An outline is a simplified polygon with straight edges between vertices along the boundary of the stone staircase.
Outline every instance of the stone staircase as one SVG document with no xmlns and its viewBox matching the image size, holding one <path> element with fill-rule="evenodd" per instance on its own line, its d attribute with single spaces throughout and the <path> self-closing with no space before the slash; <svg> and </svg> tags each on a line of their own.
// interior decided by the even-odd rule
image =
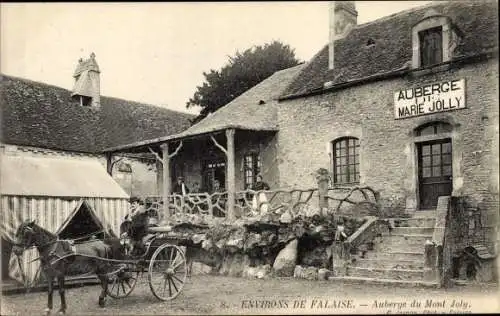
<svg viewBox="0 0 500 316">
<path fill-rule="evenodd" d="M 438 283 L 431 281 L 426 281 L 425 275 L 427 271 L 424 268 L 424 251 L 426 240 L 432 240 L 435 222 L 435 217 L 430 214 L 428 217 L 398 218 L 385 219 L 391 223 L 392 230 L 388 228 L 372 241 L 371 245 L 365 244 L 365 249 L 358 254 L 352 256 L 352 261 L 347 267 L 344 276 L 329 278 L 334 280 L 355 281 L 366 283 L 374 283 L 397 284 L 407 286 L 426 286 L 435 287 Z"/>
</svg>

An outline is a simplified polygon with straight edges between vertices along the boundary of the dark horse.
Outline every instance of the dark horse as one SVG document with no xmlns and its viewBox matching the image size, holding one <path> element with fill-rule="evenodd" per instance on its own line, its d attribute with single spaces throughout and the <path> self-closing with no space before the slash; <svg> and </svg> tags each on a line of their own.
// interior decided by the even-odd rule
<svg viewBox="0 0 500 316">
<path fill-rule="evenodd" d="M 97 275 L 101 282 L 102 290 L 99 297 L 99 306 L 104 307 L 109 281 L 108 275 L 122 268 L 114 262 L 107 261 L 101 259 L 123 259 L 120 242 L 117 237 L 108 237 L 105 241 L 99 240 L 92 240 L 73 245 L 69 241 L 63 240 L 59 240 L 56 235 L 52 234 L 35 223 L 35 221 L 25 221 L 20 226 L 16 232 L 13 251 L 18 257 L 22 255 L 25 249 L 35 245 L 40 255 L 41 266 L 48 282 L 48 301 L 45 314 L 49 315 L 53 307 L 53 283 L 55 278 L 57 278 L 61 303 L 59 314 L 64 314 L 67 308 L 65 294 L 65 278 L 71 266 L 77 265 L 85 267 L 88 272 L 93 272 Z"/>
</svg>

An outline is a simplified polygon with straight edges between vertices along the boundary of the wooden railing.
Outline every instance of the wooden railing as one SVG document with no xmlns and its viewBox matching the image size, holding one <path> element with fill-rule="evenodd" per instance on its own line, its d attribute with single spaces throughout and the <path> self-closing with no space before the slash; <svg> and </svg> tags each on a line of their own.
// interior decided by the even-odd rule
<svg viewBox="0 0 500 316">
<path fill-rule="evenodd" d="M 338 214 L 343 207 L 364 204 L 368 204 L 375 210 L 379 209 L 378 202 L 378 193 L 368 187 L 337 187 L 324 190 L 317 188 L 295 189 L 282 189 L 261 191 L 247 190 L 235 192 L 235 212 L 238 216 L 252 217 L 268 213 L 279 214 L 289 212 L 292 218 L 300 214 L 305 214 L 309 212 L 322 212 Z M 226 217 L 228 213 L 228 193 L 224 191 L 211 193 L 190 193 L 185 195 L 173 194 L 167 195 L 169 210 L 164 209 L 164 200 L 162 196 L 149 196 L 140 198 L 145 202 L 145 206 L 151 215 L 159 220 L 168 214 L 196 214 L 220 217 Z"/>
<path fill-rule="evenodd" d="M 312 198 L 317 189 L 312 188 L 310 189 L 298 189 L 286 190 L 282 189 L 265 191 L 258 191 L 250 190 L 240 191 L 236 193 L 236 207 L 238 214 L 245 216 L 253 216 L 259 214 L 264 214 L 269 212 L 281 214 L 288 210 L 291 214 L 293 216 L 297 214 L 307 206 L 311 206 Z"/>
<path fill-rule="evenodd" d="M 321 189 L 320 192 L 320 202 L 322 198 L 325 206 L 330 209 L 333 209 L 335 213 L 338 213 L 346 204 L 350 206 L 357 205 L 362 203 L 372 207 L 378 212 L 380 209 L 379 201 L 380 197 L 378 192 L 367 186 L 355 186 L 353 187 L 338 187 L 328 188 L 324 197 L 321 194 Z"/>
</svg>

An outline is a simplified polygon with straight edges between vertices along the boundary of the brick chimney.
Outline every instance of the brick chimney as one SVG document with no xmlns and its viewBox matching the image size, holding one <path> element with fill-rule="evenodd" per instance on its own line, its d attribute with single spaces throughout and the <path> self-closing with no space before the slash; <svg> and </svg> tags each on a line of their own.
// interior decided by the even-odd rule
<svg viewBox="0 0 500 316">
<path fill-rule="evenodd" d="M 75 79 L 75 83 L 71 97 L 76 100 L 83 106 L 96 107 L 100 107 L 100 72 L 99 67 L 95 59 L 95 55 L 93 52 L 88 59 L 84 60 L 80 58 L 73 76 Z"/>
<path fill-rule="evenodd" d="M 351 28 L 357 25 L 357 19 L 358 13 L 355 8 L 355 1 L 331 1 L 329 4 L 329 69 L 334 69 L 334 44 L 335 40 L 343 37 L 349 32 Z"/>
</svg>

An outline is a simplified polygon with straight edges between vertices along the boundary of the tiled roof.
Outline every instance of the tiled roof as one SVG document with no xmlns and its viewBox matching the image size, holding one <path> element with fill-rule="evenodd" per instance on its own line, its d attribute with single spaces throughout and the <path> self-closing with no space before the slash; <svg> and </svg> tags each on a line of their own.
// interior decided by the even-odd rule
<svg viewBox="0 0 500 316">
<path fill-rule="evenodd" d="M 277 121 L 277 99 L 283 91 L 295 76 L 306 64 L 301 64 L 296 66 L 276 72 L 272 75 L 255 86 L 245 92 L 226 105 L 220 108 L 186 130 L 177 134 L 144 141 L 124 146 L 117 146 L 107 149 L 114 150 L 123 149 L 171 140 L 184 138 L 200 134 L 204 134 L 229 128 L 260 131 L 274 131 L 278 130 Z"/>
<path fill-rule="evenodd" d="M 358 80 L 372 76 L 387 73 L 404 68 L 412 59 L 412 27 L 420 21 L 431 8 L 438 13 L 449 17 L 454 25 L 463 33 L 463 38 L 456 51 L 456 57 L 470 56 L 498 48 L 498 3 L 494 1 L 450 1 L 448 2 L 438 2 L 414 9 L 405 11 L 364 24 L 356 26 L 343 38 L 335 41 L 334 70 L 328 70 L 328 44 L 323 48 L 308 64 L 290 85 L 282 95 L 283 98 L 311 93 L 322 89 L 324 83 L 330 81 L 335 85 Z M 375 45 L 367 45 L 369 40 L 373 41 Z"/>
<path fill-rule="evenodd" d="M 178 133 L 190 126 L 189 120 L 195 117 L 192 115 L 174 111 L 156 106 L 109 97 L 101 97 L 101 105 L 99 109 L 81 106 L 71 98 L 71 91 L 51 85 L 10 76 L 2 75 L 0 96 L 1 104 L 1 134 L 3 143 L 82 152 L 100 152 L 105 148 Z"/>
<path fill-rule="evenodd" d="M 282 92 L 288 85 L 295 76 L 304 66 L 304 64 L 303 64 L 276 72 L 272 75 L 247 91 L 226 105 L 222 107 L 185 131 L 175 136 L 177 138 L 206 133 L 231 127 L 250 130 L 277 130 L 277 110 L 276 112 L 277 99 Z"/>
</svg>

